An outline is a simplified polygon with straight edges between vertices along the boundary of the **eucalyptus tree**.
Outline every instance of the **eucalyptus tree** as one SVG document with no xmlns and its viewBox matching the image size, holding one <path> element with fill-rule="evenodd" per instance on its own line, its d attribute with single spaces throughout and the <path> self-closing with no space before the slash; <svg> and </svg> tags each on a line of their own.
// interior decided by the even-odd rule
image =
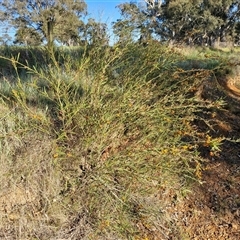
<svg viewBox="0 0 240 240">
<path fill-rule="evenodd" d="M 135 28 L 131 23 L 129 20 L 123 19 L 117 19 L 117 21 L 115 22 L 113 22 L 113 32 L 118 38 L 118 42 L 122 43 L 123 44 L 130 42 L 133 40 L 133 32 Z"/>
<path fill-rule="evenodd" d="M 198 11 L 197 7 L 201 0 L 190 1 L 184 0 L 171 0 L 167 1 L 164 1 L 161 6 L 161 15 L 160 13 L 157 20 L 160 24 L 159 30 L 159 34 L 163 36 L 163 38 L 168 40 L 172 42 L 180 42 L 184 41 L 191 42 L 195 33 L 200 31 L 198 23 L 200 16 L 198 15 Z M 199 28 L 195 29 L 195 27 L 197 24 Z"/>
<path fill-rule="evenodd" d="M 26 46 L 37 46 L 41 44 L 43 40 L 39 32 L 35 31 L 34 29 L 29 27 L 27 28 L 22 27 L 18 29 L 17 30 L 15 36 L 14 44 L 22 44 Z"/>
<path fill-rule="evenodd" d="M 211 0 L 209 1 L 203 0 L 201 7 L 202 7 L 202 13 L 201 13 L 204 17 L 204 23 L 205 23 L 204 27 L 207 29 L 208 37 L 214 41 L 234 41 L 235 36 L 234 35 L 236 27 L 240 19 L 240 0 L 221 0 L 215 1 Z"/>
<path fill-rule="evenodd" d="M 30 38 L 32 35 L 34 38 L 38 37 L 38 40 L 44 41 L 43 40 L 47 41 L 49 47 L 52 47 L 53 42 L 56 38 L 59 41 L 66 41 L 67 37 L 68 39 L 75 38 L 78 34 L 78 32 L 82 25 L 81 17 L 86 14 L 86 10 L 87 6 L 84 0 L 2 0 L 0 3 L 0 18 L 15 27 L 17 31 L 16 40 L 21 39 L 21 35 Z"/>
<path fill-rule="evenodd" d="M 5 33 L 0 37 L 0 45 L 5 45 L 5 46 L 9 44 L 7 43 L 11 41 L 11 36 L 9 34 Z"/>
<path fill-rule="evenodd" d="M 132 32 L 139 30 L 142 37 L 149 38 L 155 36 L 159 36 L 161 40 L 166 40 L 177 43 L 182 42 L 194 44 L 201 44 L 205 43 L 210 45 L 218 41 L 224 41 L 228 38 L 234 39 L 235 28 L 239 21 L 240 11 L 240 0 L 220 0 L 216 1 L 212 0 L 142 0 L 140 3 L 134 2 L 121 4 L 117 7 L 121 10 L 122 19 L 121 19 L 114 23 L 115 32 L 119 35 L 123 32 L 124 29 L 128 29 Z"/>
<path fill-rule="evenodd" d="M 195 0 L 191 1 L 185 0 L 170 0 L 168 1 L 164 1 L 162 15 L 164 24 L 169 32 L 171 32 L 170 38 L 176 41 L 190 41 L 194 43 L 205 43 L 211 46 L 214 42 L 221 41 L 226 41 L 227 37 L 232 37 L 236 24 L 239 20 L 239 8 L 240 0 L 220 0 L 216 1 L 212 0 Z"/>
<path fill-rule="evenodd" d="M 107 34 L 107 24 L 99 22 L 98 22 L 92 18 L 89 18 L 87 23 L 85 24 L 84 29 L 85 27 L 83 39 L 87 42 L 93 46 L 99 45 L 103 45 L 103 46 L 108 44 L 109 38 Z"/>
<path fill-rule="evenodd" d="M 120 42 L 122 43 L 130 41 L 132 41 L 137 38 L 148 38 L 150 35 L 150 31 L 151 31 L 148 19 L 143 12 L 141 8 L 141 4 L 138 5 L 138 4 L 134 2 L 129 2 L 131 3 L 124 3 L 117 6 L 119 8 L 122 18 L 117 20 L 116 22 L 113 22 L 113 30 L 114 34 L 118 36 Z"/>
</svg>

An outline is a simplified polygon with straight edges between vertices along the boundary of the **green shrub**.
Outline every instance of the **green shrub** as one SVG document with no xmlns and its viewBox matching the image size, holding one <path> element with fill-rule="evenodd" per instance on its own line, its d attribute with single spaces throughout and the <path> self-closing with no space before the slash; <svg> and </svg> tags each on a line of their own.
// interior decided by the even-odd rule
<svg viewBox="0 0 240 240">
<path fill-rule="evenodd" d="M 191 94 L 211 72 L 203 69 L 195 71 L 186 70 L 180 67 L 179 62 L 183 57 L 181 53 L 162 45 L 153 43 L 146 47 L 135 44 L 130 44 L 123 48 L 119 46 L 91 49 L 82 52 L 75 58 L 68 57 L 59 51 L 58 56 L 49 67 L 40 64 L 45 60 L 31 60 L 34 64 L 25 65 L 17 59 L 11 61 L 17 72 L 19 65 L 31 75 L 18 75 L 14 85 L 9 82 L 8 87 L 1 94 L 6 110 L 0 118 L 5 119 L 1 131 L 1 144 L 8 147 L 3 152 L 2 161 L 8 160 L 5 164 L 4 173 L 1 180 L 11 189 L 20 185 L 27 188 L 33 198 L 16 208 L 23 214 L 17 214 L 12 222 L 8 221 L 0 226 L 3 230 L 10 226 L 19 238 L 35 237 L 45 239 L 52 237 L 64 237 L 74 239 L 129 239 L 150 238 L 156 233 L 163 238 L 161 227 L 171 231 L 171 225 L 164 212 L 170 198 L 174 202 L 189 191 L 192 182 L 201 180 L 201 159 L 197 152 L 199 139 L 192 125 L 196 112 L 201 111 L 203 106 L 200 100 Z M 10 123 L 14 126 L 11 130 L 5 131 Z M 28 223 L 25 228 L 21 225 L 24 221 Z M 164 194 L 168 194 L 168 200 L 164 199 Z M 12 104 L 7 107 L 6 99 Z M 16 144 L 19 152 L 16 158 Z M 24 179 L 24 185 L 19 179 Z M 30 209 L 30 215 L 26 208 Z"/>
</svg>

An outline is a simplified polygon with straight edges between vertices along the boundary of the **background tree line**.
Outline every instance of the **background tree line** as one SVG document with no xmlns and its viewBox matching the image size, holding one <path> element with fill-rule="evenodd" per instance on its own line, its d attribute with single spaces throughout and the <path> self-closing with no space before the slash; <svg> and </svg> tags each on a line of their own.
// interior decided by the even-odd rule
<svg viewBox="0 0 240 240">
<path fill-rule="evenodd" d="M 240 30 L 240 0 L 143 0 L 139 1 L 131 1 L 118 5 L 121 14 L 121 18 L 116 20 L 112 25 L 114 34 L 118 36 L 118 40 L 123 43 L 127 41 L 134 41 L 138 40 L 144 43 L 151 39 L 173 43 L 183 43 L 191 45 L 205 45 L 212 46 L 222 42 L 226 43 L 239 44 L 240 40 L 239 36 Z M 16 29 L 14 43 L 28 45 L 39 45 L 45 42 L 50 46 L 55 42 L 68 46 L 79 45 L 83 43 L 94 44 L 108 44 L 109 40 L 107 33 L 107 25 L 91 18 L 86 22 L 82 20 L 87 14 L 87 5 L 84 0 L 2 0 L 0 3 L 0 20 L 8 24 Z"/>
<path fill-rule="evenodd" d="M 87 15 L 87 6 L 84 0 L 21 0 L 23 1 L 15 0 L 2 0 L 0 3 L 0 20 L 8 24 L 16 29 L 14 43 L 26 45 L 39 45 L 45 42 L 50 46 L 53 42 L 57 42 L 63 45 L 73 46 L 74 45 L 79 45 L 86 41 L 93 43 L 97 42 L 106 43 L 107 41 L 107 31 L 106 24 L 98 22 L 91 18 L 86 22 L 83 21 L 83 17 Z"/>
<path fill-rule="evenodd" d="M 114 31 L 118 36 L 120 41 L 125 41 L 126 38 L 133 39 L 138 35 L 141 41 L 147 41 L 154 38 L 163 41 L 168 41 L 174 43 L 184 43 L 192 45 L 205 45 L 212 46 L 221 42 L 239 43 L 240 23 L 239 24 L 240 10 L 240 0 L 174 0 L 144 0 L 140 2 L 133 1 L 129 3 L 125 3 L 118 6 L 121 12 L 122 18 L 117 20 L 113 25 Z M 128 35 L 123 33 L 128 31 Z"/>
</svg>

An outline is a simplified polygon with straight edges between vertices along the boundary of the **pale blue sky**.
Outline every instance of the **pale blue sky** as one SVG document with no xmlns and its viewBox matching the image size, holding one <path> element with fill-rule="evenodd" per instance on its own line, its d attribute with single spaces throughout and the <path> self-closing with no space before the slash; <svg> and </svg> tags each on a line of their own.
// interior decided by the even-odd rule
<svg viewBox="0 0 240 240">
<path fill-rule="evenodd" d="M 104 22 L 112 22 L 121 16 L 120 15 L 118 9 L 115 7 L 118 5 L 125 2 L 130 2 L 127 0 L 103 0 L 85 0 L 86 3 L 88 7 L 88 12 L 90 16 L 91 17 L 97 20 L 100 20 Z"/>
<path fill-rule="evenodd" d="M 110 43 L 111 45 L 114 41 L 114 37 L 113 34 L 111 30 L 111 23 L 115 21 L 120 18 L 120 13 L 117 7 L 116 6 L 122 3 L 129 2 L 131 1 L 126 0 L 101 0 L 85 0 L 86 3 L 88 8 L 88 14 L 87 18 L 93 18 L 98 21 L 106 23 L 108 26 L 110 38 Z"/>
</svg>

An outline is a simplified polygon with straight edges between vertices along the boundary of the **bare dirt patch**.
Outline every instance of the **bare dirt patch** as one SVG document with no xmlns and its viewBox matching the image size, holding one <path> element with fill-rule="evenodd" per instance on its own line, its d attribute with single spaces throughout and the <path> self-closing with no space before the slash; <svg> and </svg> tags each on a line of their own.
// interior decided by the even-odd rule
<svg viewBox="0 0 240 240">
<path fill-rule="evenodd" d="M 240 139 L 240 89 L 238 83 L 230 78 L 220 78 L 222 79 L 207 80 L 202 87 L 201 96 L 206 102 L 222 98 L 226 103 L 225 107 L 214 112 L 202 113 L 202 117 L 211 123 L 211 128 L 203 121 L 195 121 L 199 132 L 208 132 L 209 135 L 215 137 L 221 137 L 225 138 L 220 147 L 221 151 L 217 154 L 213 156 L 209 148 L 203 146 L 199 149 L 203 157 L 206 161 L 202 175 L 202 185 L 196 185 L 191 194 L 183 201 L 178 204 L 172 211 L 175 217 L 174 223 L 180 230 L 182 236 L 179 239 L 224 240 L 228 239 L 235 240 L 240 239 L 240 147 L 240 143 L 234 140 Z"/>
</svg>

